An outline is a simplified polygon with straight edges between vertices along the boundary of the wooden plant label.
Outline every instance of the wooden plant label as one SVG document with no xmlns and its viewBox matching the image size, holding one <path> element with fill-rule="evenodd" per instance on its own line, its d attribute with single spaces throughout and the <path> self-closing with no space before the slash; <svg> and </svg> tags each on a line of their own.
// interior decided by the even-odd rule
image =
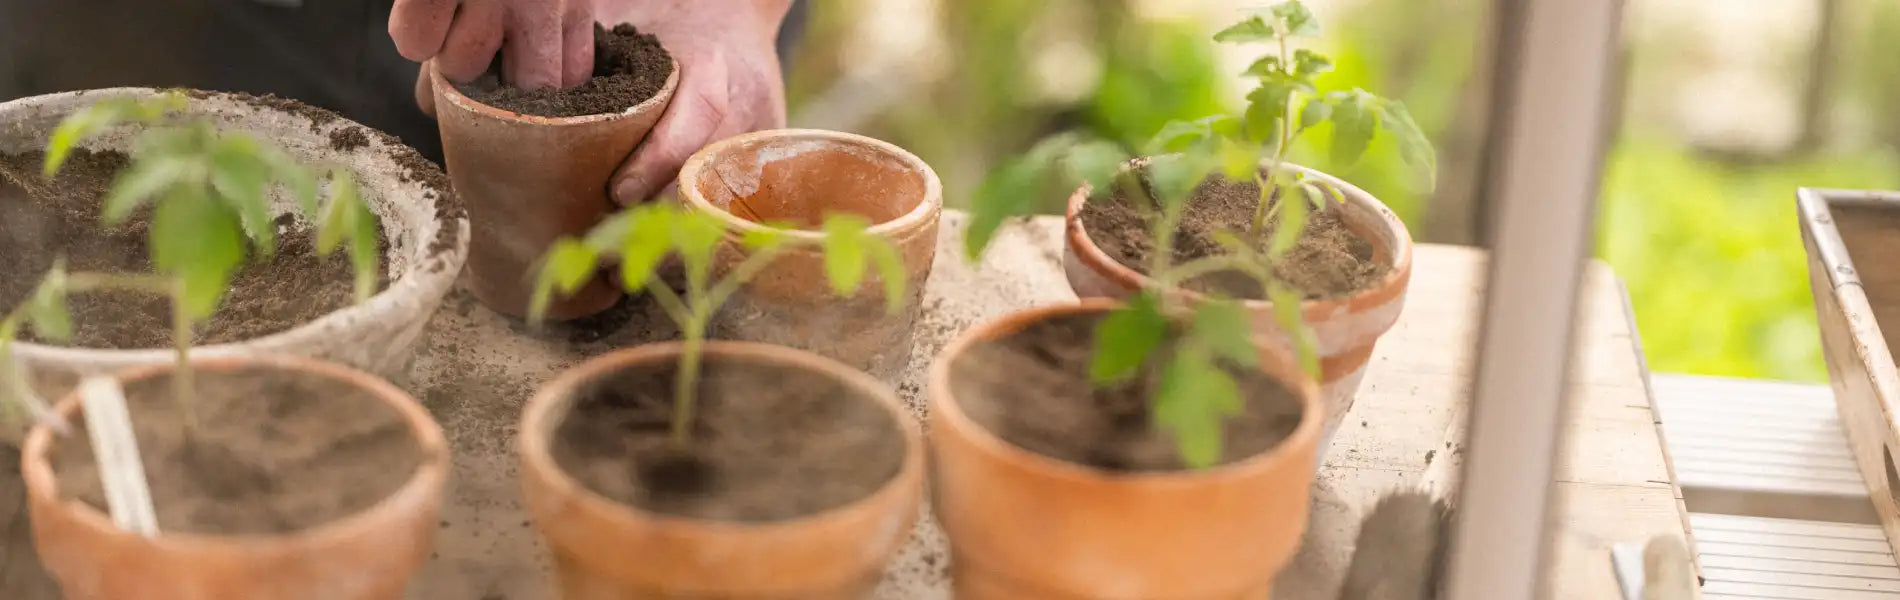
<svg viewBox="0 0 1900 600">
<path fill-rule="evenodd" d="M 79 386 L 87 428 L 102 480 L 109 511 L 115 523 L 122 529 L 147 537 L 157 536 L 158 530 L 154 507 L 123 391 L 116 379 L 104 376 L 89 376 Z"/>
</svg>

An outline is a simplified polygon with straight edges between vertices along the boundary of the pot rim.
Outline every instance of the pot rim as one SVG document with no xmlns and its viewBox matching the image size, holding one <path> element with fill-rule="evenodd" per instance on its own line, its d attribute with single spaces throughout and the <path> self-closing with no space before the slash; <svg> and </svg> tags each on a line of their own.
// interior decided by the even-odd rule
<svg viewBox="0 0 1900 600">
<path fill-rule="evenodd" d="M 934 426 L 952 428 L 984 453 L 996 459 L 1019 464 L 1049 477 L 1087 483 L 1147 487 L 1185 487 L 1199 485 L 1211 479 L 1241 479 L 1286 462 L 1297 447 L 1316 446 L 1326 415 L 1318 384 L 1313 378 L 1303 375 L 1288 353 L 1256 337 L 1255 347 L 1261 354 L 1261 370 L 1283 386 L 1288 385 L 1301 401 L 1301 421 L 1285 439 L 1266 450 L 1240 460 L 1198 470 L 1188 469 L 1165 471 L 1111 471 L 1043 455 L 1009 442 L 971 418 L 961 407 L 951 385 L 951 366 L 974 345 L 1018 331 L 1030 323 L 1064 315 L 1105 312 L 1121 305 L 1119 301 L 1103 298 L 1089 298 L 1070 303 L 1051 304 L 1012 312 L 971 327 L 950 342 L 931 365 L 928 376 L 932 418 L 942 420 Z"/>
<path fill-rule="evenodd" d="M 1385 205 L 1363 189 L 1325 172 L 1295 164 L 1286 164 L 1308 176 L 1323 179 L 1336 186 L 1347 200 L 1347 206 L 1372 216 L 1376 225 L 1390 233 L 1396 243 L 1389 253 L 1391 268 L 1376 284 L 1337 298 L 1302 300 L 1302 314 L 1312 321 L 1342 311 L 1364 310 L 1384 303 L 1402 294 L 1409 280 L 1414 243 L 1404 223 Z M 1081 220 L 1081 212 L 1092 191 L 1089 185 L 1083 184 L 1072 193 L 1066 206 L 1066 241 L 1086 267 L 1126 289 L 1142 289 L 1153 285 L 1152 279 L 1108 256 L 1089 236 Z M 1270 309 L 1272 302 L 1262 299 L 1242 299 L 1243 306 L 1258 311 Z M 1206 296 L 1178 285 L 1173 292 L 1191 300 L 1200 300 Z M 1356 229 L 1353 235 L 1370 243 L 1376 242 Z M 1149 160 L 1144 157 L 1131 160 L 1129 164 L 1137 166 Z"/>
<path fill-rule="evenodd" d="M 921 425 L 901 407 L 893 392 L 867 374 L 822 355 L 771 344 L 739 341 L 707 340 L 702 355 L 732 360 L 773 363 L 804 369 L 835 380 L 857 391 L 860 398 L 882 409 L 899 431 L 905 454 L 898 471 L 871 492 L 843 504 L 799 516 L 769 521 L 736 521 L 672 515 L 614 501 L 582 485 L 553 459 L 550 448 L 555 428 L 572 407 L 575 389 L 601 376 L 636 365 L 674 359 L 682 353 L 684 342 L 674 341 L 648 343 L 607 353 L 565 370 L 537 390 L 524 409 L 517 434 L 517 451 L 525 469 L 544 473 L 553 494 L 583 505 L 577 514 L 590 514 L 626 522 L 643 522 L 667 528 L 732 533 L 768 533 L 809 528 L 823 528 L 832 523 L 846 521 L 867 506 L 883 505 L 920 478 L 923 469 Z"/>
<path fill-rule="evenodd" d="M 242 534 L 162 533 L 148 542 L 169 551 L 190 553 L 226 551 L 236 548 L 248 552 L 271 552 L 302 547 L 323 546 L 362 535 L 362 530 L 401 520 L 399 515 L 418 503 L 411 499 L 426 497 L 445 485 L 450 467 L 450 451 L 441 428 L 417 401 L 385 380 L 345 365 L 291 355 L 261 355 L 246 357 L 193 357 L 193 368 L 200 371 L 226 371 L 247 368 L 262 368 L 305 372 L 361 388 L 403 419 L 418 449 L 420 460 L 408 480 L 368 508 L 304 529 L 278 534 Z M 29 496 L 65 511 L 81 526 L 128 536 L 136 535 L 119 529 L 108 515 L 80 500 L 59 498 L 57 477 L 46 458 L 55 434 L 44 425 L 33 426 L 21 448 L 21 469 Z M 138 366 L 121 370 L 112 376 L 122 382 L 148 379 L 172 370 L 172 364 Z M 53 408 L 68 420 L 78 418 L 81 404 L 76 388 Z"/>
<path fill-rule="evenodd" d="M 435 200 L 426 199 L 427 193 L 415 193 L 414 201 L 429 203 L 437 229 L 434 239 L 413 241 L 421 250 L 399 275 L 391 271 L 389 283 L 363 302 L 350 304 L 276 333 L 230 342 L 192 347 L 192 356 L 208 358 L 241 358 L 259 348 L 297 348 L 339 330 L 348 331 L 347 323 L 375 320 L 378 316 L 400 314 L 400 305 L 410 299 L 446 296 L 466 260 L 470 232 L 468 221 L 453 190 L 436 190 Z M 122 367 L 171 362 L 175 351 L 165 348 L 120 349 L 51 345 L 20 340 L 15 342 L 16 356 L 30 364 L 107 364 Z M 121 87 L 55 93 L 27 97 L 0 103 L 0 115 L 53 103 L 116 97 L 149 97 L 175 88 Z M 188 106 L 212 100 L 236 103 L 245 110 L 260 112 L 269 110 L 251 106 L 228 93 L 186 89 Z M 375 157 L 380 169 L 400 174 L 405 167 L 386 154 Z M 326 132 L 350 126 L 379 131 L 338 115 Z M 379 140 L 389 151 L 415 153 L 410 146 Z M 378 215 L 378 224 L 388 236 L 393 219 Z M 442 268 L 432 270 L 429 266 L 439 260 Z M 385 253 L 384 269 L 390 265 Z"/>
<path fill-rule="evenodd" d="M 755 230 L 777 231 L 784 235 L 805 241 L 816 241 L 825 237 L 822 232 L 803 229 L 776 229 L 734 215 L 727 210 L 711 203 L 699 190 L 696 184 L 702 177 L 702 172 L 712 172 L 710 162 L 728 150 L 751 143 L 801 139 L 812 139 L 865 148 L 888 156 L 908 166 L 924 179 L 923 197 L 917 206 L 893 219 L 871 225 L 867 230 L 871 234 L 886 237 L 895 237 L 929 224 L 933 215 L 942 209 L 942 189 L 940 177 L 925 161 L 899 146 L 876 138 L 845 132 L 816 129 L 783 128 L 744 133 L 713 142 L 693 154 L 684 164 L 679 173 L 678 181 L 695 183 L 678 185 L 678 192 L 690 208 L 712 214 L 726 222 L 736 235 Z"/>
<path fill-rule="evenodd" d="M 433 61 L 428 62 L 426 67 L 432 86 L 456 107 L 488 118 L 534 126 L 555 127 L 575 127 L 616 120 L 662 109 L 669 103 L 677 88 L 680 76 L 680 65 L 677 59 L 669 58 L 672 68 L 662 87 L 651 97 L 620 112 L 586 115 L 571 117 L 550 117 L 520 113 L 491 106 L 475 100 L 465 95 L 451 82 L 441 74 Z"/>
</svg>

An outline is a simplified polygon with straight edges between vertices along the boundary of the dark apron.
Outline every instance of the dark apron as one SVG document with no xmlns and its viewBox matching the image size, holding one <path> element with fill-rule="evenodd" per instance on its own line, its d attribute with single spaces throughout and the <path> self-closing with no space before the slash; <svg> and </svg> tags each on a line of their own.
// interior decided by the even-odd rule
<svg viewBox="0 0 1900 600">
<path fill-rule="evenodd" d="M 441 160 L 436 124 L 415 107 L 413 89 L 418 66 L 400 57 L 385 30 L 392 0 L 0 0 L 0 101 L 52 92 L 120 86 L 186 87 L 285 96 L 338 112 L 353 120 L 396 135 L 433 160 Z M 802 30 L 808 2 L 799 0 L 779 34 L 779 50 L 783 58 Z"/>
</svg>

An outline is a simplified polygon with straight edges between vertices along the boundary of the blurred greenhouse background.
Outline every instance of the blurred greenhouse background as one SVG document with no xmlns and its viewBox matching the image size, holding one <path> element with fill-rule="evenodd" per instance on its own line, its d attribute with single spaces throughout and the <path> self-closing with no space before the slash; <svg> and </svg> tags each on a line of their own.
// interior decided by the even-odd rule
<svg viewBox="0 0 1900 600">
<path fill-rule="evenodd" d="M 1900 54 L 1881 47 L 1881 40 L 1900 39 L 1900 4 L 1890 0 L 1626 0 L 1622 125 L 1606 165 L 1598 250 L 1628 284 L 1651 368 L 1660 371 L 1818 381 L 1825 377 L 1792 202 L 1797 186 L 1900 189 Z M 817 0 L 805 42 L 792 61 L 789 93 L 793 125 L 851 130 L 887 139 L 916 151 L 941 172 L 950 205 L 961 205 L 994 163 L 1046 133 L 1081 127 L 1142 140 L 1169 119 L 1202 117 L 1240 104 L 1247 49 L 1209 43 L 1210 34 L 1263 2 L 1202 0 Z M 1321 41 L 1339 68 L 1321 79 L 1323 89 L 1362 87 L 1404 101 L 1439 148 L 1441 169 L 1435 191 L 1401 169 L 1393 149 L 1376 143 L 1369 159 L 1343 171 L 1310 154 L 1301 161 L 1337 173 L 1374 193 L 1398 211 L 1421 241 L 1471 243 L 1480 227 L 1470 206 L 1476 170 L 1473 156 L 1486 119 L 1484 69 L 1490 0 L 1308 0 L 1326 30 Z"/>
</svg>

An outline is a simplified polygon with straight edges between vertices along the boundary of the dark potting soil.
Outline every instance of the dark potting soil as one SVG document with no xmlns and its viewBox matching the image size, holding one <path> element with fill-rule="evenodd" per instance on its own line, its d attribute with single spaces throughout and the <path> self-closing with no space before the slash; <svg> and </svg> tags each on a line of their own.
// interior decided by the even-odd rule
<svg viewBox="0 0 1900 600">
<path fill-rule="evenodd" d="M 784 520 L 841 506 L 869 495 L 895 477 L 903 464 L 904 439 L 891 414 L 842 384 L 816 374 L 790 367 L 707 358 L 701 381 L 698 412 L 689 445 L 677 449 L 670 438 L 675 364 L 616 372 L 583 388 L 570 414 L 557 427 L 551 450 L 556 462 L 589 489 L 618 502 L 674 516 L 749 522 Z"/>
<path fill-rule="evenodd" d="M 1272 267 L 1275 276 L 1310 299 L 1342 297 L 1374 286 L 1392 267 L 1375 259 L 1373 245 L 1351 233 L 1333 203 L 1328 209 L 1310 217 L 1306 230 L 1294 248 Z M 1217 175 L 1203 182 L 1191 195 L 1175 240 L 1174 263 L 1227 253 L 1214 234 L 1223 230 L 1244 234 L 1251 226 L 1261 190 L 1254 182 L 1236 182 Z M 1109 198 L 1090 200 L 1080 214 L 1087 235 L 1111 258 L 1138 272 L 1147 273 L 1152 260 L 1153 243 L 1148 213 L 1120 189 Z M 1188 281 L 1185 286 L 1197 291 L 1257 299 L 1266 296 L 1256 280 L 1238 272 L 1222 272 Z M 1263 250 L 1272 228 L 1257 237 Z"/>
<path fill-rule="evenodd" d="M 1129 383 L 1101 389 L 1091 384 L 1088 374 L 1093 350 L 1093 329 L 1100 319 L 1098 315 L 1072 315 L 1040 321 L 1007 337 L 971 346 L 952 366 L 951 386 L 963 409 L 973 420 L 1010 443 L 1044 456 L 1112 471 L 1142 472 L 1184 470 L 1173 435 L 1156 426 L 1150 409 L 1151 391 L 1160 379 L 1159 369 L 1148 368 Z M 1303 408 L 1296 394 L 1258 372 L 1234 370 L 1244 401 L 1244 412 L 1225 421 L 1222 465 L 1256 455 L 1281 443 L 1298 426 Z"/>
<path fill-rule="evenodd" d="M 150 272 L 147 244 L 149 209 L 118 227 L 105 228 L 99 219 L 104 195 L 128 159 L 123 153 L 78 149 L 51 183 L 39 177 L 42 153 L 0 154 L 0 180 L 10 181 L 13 197 L 0 190 L 0 275 L 0 307 L 16 306 L 27 298 L 56 258 L 64 256 L 70 271 L 105 272 Z M 239 269 L 217 314 L 199 328 L 194 341 L 199 345 L 236 342 L 281 332 L 354 303 L 353 276 L 347 256 L 342 252 L 320 259 L 315 252 L 313 231 L 280 218 L 277 252 L 266 262 L 255 263 Z M 170 347 L 170 300 L 141 292 L 107 291 L 70 297 L 75 326 L 74 347 L 133 349 Z M 387 283 L 386 269 L 379 268 L 379 287 Z"/>
<path fill-rule="evenodd" d="M 196 424 L 190 435 L 172 394 L 168 375 L 131 383 L 124 389 L 161 530 L 213 534 L 279 534 L 311 528 L 367 509 L 399 489 L 422 463 L 422 452 L 401 417 L 363 390 L 329 378 L 280 370 L 259 368 L 228 371 L 197 371 Z M 59 437 L 50 457 L 63 497 L 80 499 L 104 512 L 106 506 L 98 468 L 81 419 L 72 435 Z"/>
<path fill-rule="evenodd" d="M 470 83 L 456 85 L 457 89 L 470 98 L 493 107 L 524 114 L 556 118 L 618 113 L 652 98 L 664 85 L 672 70 L 671 56 L 652 34 L 641 34 L 632 24 L 620 24 L 609 30 L 595 24 L 595 59 L 593 76 L 581 85 L 565 89 L 548 88 L 523 90 L 502 82 L 495 68 Z M 495 66 L 501 64 L 498 56 Z"/>
</svg>

